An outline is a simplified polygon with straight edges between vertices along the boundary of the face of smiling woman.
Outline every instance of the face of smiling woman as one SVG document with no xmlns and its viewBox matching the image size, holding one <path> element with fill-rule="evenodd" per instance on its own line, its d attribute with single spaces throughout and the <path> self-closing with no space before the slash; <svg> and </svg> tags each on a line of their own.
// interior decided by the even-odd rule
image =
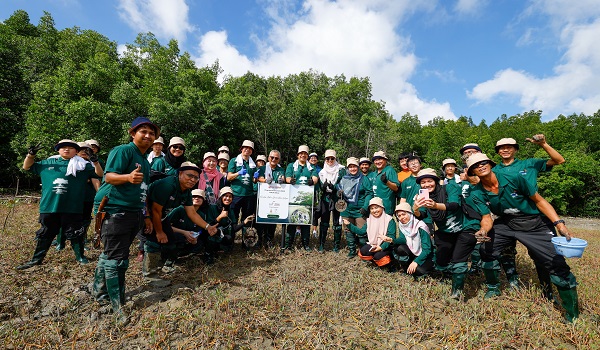
<svg viewBox="0 0 600 350">
<path fill-rule="evenodd" d="M 425 178 L 421 180 L 420 184 L 421 188 L 426 189 L 430 192 L 432 192 L 435 188 L 435 184 L 436 186 L 435 180 L 430 178 Z"/>
<path fill-rule="evenodd" d="M 371 205 L 369 208 L 370 213 L 373 217 L 378 218 L 383 214 L 384 208 L 383 208 L 378 205 Z"/>
</svg>

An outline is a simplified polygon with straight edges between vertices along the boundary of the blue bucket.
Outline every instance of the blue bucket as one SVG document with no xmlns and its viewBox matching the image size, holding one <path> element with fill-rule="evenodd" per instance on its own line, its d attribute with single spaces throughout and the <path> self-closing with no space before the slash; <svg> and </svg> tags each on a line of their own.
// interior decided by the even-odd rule
<svg viewBox="0 0 600 350">
<path fill-rule="evenodd" d="M 576 257 L 581 257 L 588 242 L 582 239 L 573 238 L 568 242 L 565 237 L 553 237 L 551 240 L 554 246 L 557 253 L 567 258 Z"/>
</svg>

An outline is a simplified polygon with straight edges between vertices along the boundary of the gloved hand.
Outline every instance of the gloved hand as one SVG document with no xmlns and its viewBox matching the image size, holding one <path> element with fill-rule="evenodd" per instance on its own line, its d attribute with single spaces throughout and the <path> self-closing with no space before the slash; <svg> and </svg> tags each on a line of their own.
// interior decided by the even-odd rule
<svg viewBox="0 0 600 350">
<path fill-rule="evenodd" d="M 97 154 L 95 154 L 91 148 L 85 148 L 84 151 L 88 157 L 89 161 L 93 163 L 97 162 L 98 161 L 98 157 Z"/>
<path fill-rule="evenodd" d="M 285 177 L 281 175 L 278 178 L 277 182 L 280 184 L 284 184 L 285 182 Z"/>
<path fill-rule="evenodd" d="M 309 177 L 308 182 L 307 180 L 307 185 L 312 186 L 314 185 L 314 181 L 313 181 L 312 177 Z"/>
<path fill-rule="evenodd" d="M 388 181 L 387 176 L 385 173 L 382 173 L 380 178 L 383 183 L 386 184 L 387 184 Z"/>
<path fill-rule="evenodd" d="M 290 181 L 290 184 L 295 185 L 296 183 L 296 178 L 294 177 L 292 177 Z"/>
<path fill-rule="evenodd" d="M 259 176 L 259 172 L 257 171 L 256 171 L 253 176 L 254 179 L 258 180 Z"/>
<path fill-rule="evenodd" d="M 363 208 L 360 208 L 360 213 L 363 219 L 364 217 L 364 219 L 368 218 L 369 214 L 367 210 Z"/>
<path fill-rule="evenodd" d="M 270 184 L 274 181 L 273 180 L 271 176 L 267 176 L 269 177 L 266 177 L 265 182 L 268 184 Z"/>
<path fill-rule="evenodd" d="M 30 145 L 28 148 L 28 154 L 33 155 L 35 156 L 40 149 L 44 147 L 41 146 L 41 142 L 40 142 L 36 145 Z"/>
<path fill-rule="evenodd" d="M 244 167 L 243 166 L 239 172 L 238 170 L 238 175 L 242 176 L 247 174 L 248 172 L 246 168 Z"/>
<path fill-rule="evenodd" d="M 330 183 L 327 181 L 325 181 L 325 183 L 323 185 L 324 188 L 327 193 L 332 193 L 332 189 L 330 187 Z"/>
</svg>

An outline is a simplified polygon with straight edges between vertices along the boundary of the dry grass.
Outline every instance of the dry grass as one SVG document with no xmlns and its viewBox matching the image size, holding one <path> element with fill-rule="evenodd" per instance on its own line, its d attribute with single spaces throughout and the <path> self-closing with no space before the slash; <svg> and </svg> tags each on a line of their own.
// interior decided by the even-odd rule
<svg viewBox="0 0 600 350">
<path fill-rule="evenodd" d="M 504 287 L 502 297 L 483 302 L 482 277 L 468 279 L 466 288 L 467 302 L 457 303 L 449 301 L 450 286 L 430 278 L 416 283 L 408 276 L 379 270 L 357 260 L 347 260 L 344 252 L 337 254 L 329 251 L 324 254 L 297 252 L 280 257 L 277 250 L 246 253 L 237 248 L 232 255 L 223 257 L 214 265 L 207 267 L 196 257 L 184 260 L 172 278 L 173 286 L 155 291 L 142 283 L 140 265 L 132 260 L 127 279 L 128 309 L 132 315 L 131 323 L 122 330 L 112 326 L 111 315 L 102 313 L 84 288 L 91 280 L 99 251 L 87 252 L 93 263 L 86 266 L 77 265 L 69 248 L 59 253 L 52 248 L 43 265 L 21 272 L 14 271 L 14 266 L 30 258 L 34 245 L 34 233 L 37 227 L 37 204 L 16 203 L 0 240 L 1 297 L 0 302 L 0 347 L 9 349 L 62 348 L 92 349 L 149 348 L 189 349 L 202 348 L 247 348 L 258 349 L 281 348 L 400 348 L 459 348 L 476 349 L 523 348 L 600 348 L 599 320 L 600 306 L 597 297 L 600 262 L 600 234 L 597 229 L 575 229 L 576 235 L 589 241 L 584 258 L 568 260 L 579 281 L 581 318 L 575 325 L 563 324 L 561 311 L 539 296 L 533 264 L 519 246 L 518 266 L 527 287 L 520 293 L 508 292 Z M 0 204 L 0 219 L 4 220 L 14 203 L 6 200 Z"/>
</svg>

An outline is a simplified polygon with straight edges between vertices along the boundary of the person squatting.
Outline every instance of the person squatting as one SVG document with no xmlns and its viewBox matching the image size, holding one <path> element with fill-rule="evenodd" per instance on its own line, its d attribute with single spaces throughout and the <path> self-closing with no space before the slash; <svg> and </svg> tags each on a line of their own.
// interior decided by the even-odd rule
<svg viewBox="0 0 600 350">
<path fill-rule="evenodd" d="M 579 317 L 577 282 L 564 258 L 554 250 L 550 239 L 558 233 L 570 239 L 571 234 L 552 206 L 538 192 L 536 175 L 566 161 L 540 134 L 526 140 L 545 150 L 550 159 L 516 159 L 519 145 L 513 138 L 504 138 L 496 142 L 495 150 L 501 160 L 497 165 L 473 142 L 459 149 L 460 163 L 451 158 L 443 159 L 440 174 L 434 168 L 422 168 L 423 159 L 413 153 L 398 156 L 400 172 L 395 172 L 385 151 L 376 151 L 371 158 L 348 157 L 343 165 L 332 148 L 325 151 L 323 167 L 319 166 L 318 154 L 305 145 L 298 146 L 295 160 L 283 167 L 280 150 L 272 150 L 266 155 L 255 156 L 255 143 L 244 139 L 237 154 L 231 154 L 228 146 L 219 147 L 217 153 L 206 151 L 199 166 L 187 159 L 185 139 L 177 136 L 171 138 L 166 149 L 160 128 L 144 116 L 133 119 L 128 132 L 132 142 L 111 149 L 105 162 L 98 159 L 100 144 L 93 139 L 80 143 L 67 139 L 60 140 L 54 147 L 58 155 L 35 161 L 41 145 L 29 146 L 22 168 L 40 176 L 42 187 L 36 243 L 32 258 L 15 269 L 24 270 L 41 264 L 56 237 L 60 235 L 69 240 L 77 262 L 86 265 L 85 245 L 92 207 L 96 220 L 94 240 L 101 247 L 92 282 L 92 295 L 99 304 L 110 306 L 118 325 L 126 325 L 130 319 L 125 310 L 125 281 L 131 246 L 138 237 L 138 257 L 146 283 L 159 288 L 171 284 L 166 276 L 176 270 L 175 264 L 181 256 L 198 255 L 210 266 L 223 254 L 231 254 L 240 230 L 242 250 L 275 249 L 276 224 L 256 223 L 258 183 L 312 186 L 314 202 L 311 225 L 282 225 L 281 252 L 294 251 L 298 235 L 301 249 L 311 251 L 311 230 L 319 253 L 326 252 L 328 235 L 332 232 L 332 252 L 340 252 L 344 237 L 348 259 L 358 258 L 376 267 L 405 273 L 419 280 L 428 276 L 451 281 L 450 299 L 464 300 L 464 285 L 470 275 L 483 273 L 486 287 L 485 299 L 500 296 L 500 270 L 504 269 L 510 288 L 517 290 L 522 287 L 515 264 L 516 242 L 521 242 L 534 262 L 544 297 L 556 302 L 552 285 L 556 286 L 568 323 Z"/>
</svg>

